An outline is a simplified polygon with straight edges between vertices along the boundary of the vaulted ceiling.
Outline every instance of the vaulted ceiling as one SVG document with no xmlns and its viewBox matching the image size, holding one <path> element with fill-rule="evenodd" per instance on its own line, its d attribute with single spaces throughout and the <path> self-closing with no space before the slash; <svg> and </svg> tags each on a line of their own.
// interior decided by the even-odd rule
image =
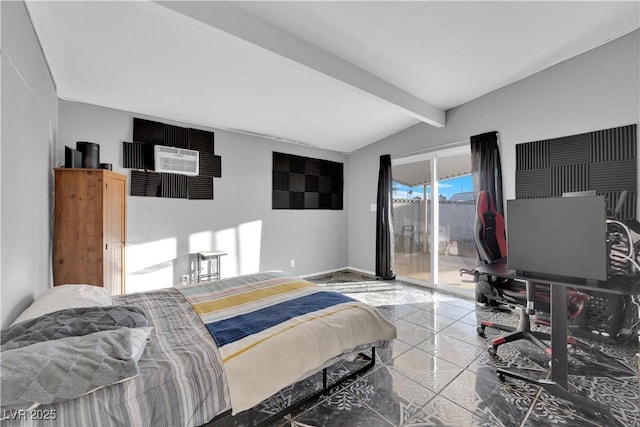
<svg viewBox="0 0 640 427">
<path fill-rule="evenodd" d="M 446 111 L 630 32 L 640 27 L 638 1 L 481 2 L 379 1 L 284 2 L 268 1 L 249 2 L 189 1 L 165 2 L 136 1 L 27 1 L 27 7 L 61 98 L 196 124 L 241 132 L 348 153 L 421 122 L 437 127 L 446 126 Z"/>
</svg>

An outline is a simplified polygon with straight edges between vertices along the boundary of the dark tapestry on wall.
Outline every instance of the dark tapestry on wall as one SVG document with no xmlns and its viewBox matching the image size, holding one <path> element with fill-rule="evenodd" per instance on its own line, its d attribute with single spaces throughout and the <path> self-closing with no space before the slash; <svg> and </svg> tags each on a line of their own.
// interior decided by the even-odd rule
<svg viewBox="0 0 640 427">
<path fill-rule="evenodd" d="M 343 210 L 343 164 L 336 162 L 281 153 L 273 152 L 272 193 L 272 209 L 316 209 Z"/>
<path fill-rule="evenodd" d="M 134 118 L 133 125 L 133 142 L 123 142 L 123 167 L 131 169 L 131 181 L 130 195 L 137 196 L 213 200 L 214 196 L 213 178 L 221 178 L 221 157 L 214 154 L 214 133 L 198 129 L 186 128 L 138 118 Z M 154 158 L 154 147 L 157 145 L 193 150 L 198 152 L 199 162 L 199 171 L 197 176 L 191 176 L 155 171 Z"/>
<path fill-rule="evenodd" d="M 558 197 L 568 192 L 594 191 L 599 195 L 604 195 L 608 210 L 613 212 L 623 190 L 629 191 L 619 215 L 623 219 L 636 218 L 638 192 L 637 187 L 637 140 L 637 124 L 596 131 L 575 135 L 525 143 L 516 145 L 516 198 Z"/>
</svg>

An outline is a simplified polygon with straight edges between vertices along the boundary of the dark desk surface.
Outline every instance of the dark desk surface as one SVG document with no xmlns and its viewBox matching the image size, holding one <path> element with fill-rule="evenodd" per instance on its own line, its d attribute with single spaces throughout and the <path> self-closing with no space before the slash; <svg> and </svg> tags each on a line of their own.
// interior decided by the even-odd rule
<svg viewBox="0 0 640 427">
<path fill-rule="evenodd" d="M 504 278 L 522 281 L 531 281 L 547 283 L 599 292 L 609 293 L 623 295 L 633 295 L 640 294 L 640 277 L 614 276 L 605 282 L 601 281 L 587 281 L 584 279 L 578 279 L 560 278 L 536 274 L 527 274 L 508 269 L 506 262 L 497 262 L 477 267 L 477 271 L 482 274 L 486 274 Z"/>
<path fill-rule="evenodd" d="M 481 265 L 475 269 L 481 274 L 485 274 L 499 277 L 509 279 L 516 279 L 516 274 L 514 270 L 508 269 L 506 262 L 497 261 L 493 263 Z"/>
</svg>

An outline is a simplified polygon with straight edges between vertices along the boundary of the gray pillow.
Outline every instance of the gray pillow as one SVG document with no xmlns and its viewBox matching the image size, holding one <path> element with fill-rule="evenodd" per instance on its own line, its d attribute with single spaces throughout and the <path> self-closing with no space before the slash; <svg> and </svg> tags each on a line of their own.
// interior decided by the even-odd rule
<svg viewBox="0 0 640 427">
<path fill-rule="evenodd" d="M 147 320 L 143 311 L 137 307 L 121 305 L 86 307 L 64 309 L 16 324 L 0 332 L 0 350 L 4 351 L 21 347 L 44 341 L 84 335 L 96 332 L 115 329 L 122 327 L 143 327 L 147 325 Z"/>
<path fill-rule="evenodd" d="M 0 377 L 1 399 L 3 408 L 26 408 L 35 403 L 48 404 L 76 398 L 101 388 L 136 376 L 139 371 L 137 363 L 132 357 L 131 333 L 129 327 L 97 332 L 91 334 L 41 342 L 0 352 Z"/>
</svg>

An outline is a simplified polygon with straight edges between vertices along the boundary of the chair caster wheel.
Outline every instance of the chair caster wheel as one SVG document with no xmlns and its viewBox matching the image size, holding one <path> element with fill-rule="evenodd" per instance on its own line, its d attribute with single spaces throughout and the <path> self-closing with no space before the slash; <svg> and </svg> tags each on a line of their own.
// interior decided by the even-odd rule
<svg viewBox="0 0 640 427">
<path fill-rule="evenodd" d="M 486 338 L 485 331 L 485 326 L 480 326 L 476 329 L 478 336 L 479 336 L 483 338 Z"/>
<path fill-rule="evenodd" d="M 489 354 L 490 355 L 494 357 L 497 355 L 497 346 L 492 346 L 487 349 L 487 350 Z"/>
</svg>

